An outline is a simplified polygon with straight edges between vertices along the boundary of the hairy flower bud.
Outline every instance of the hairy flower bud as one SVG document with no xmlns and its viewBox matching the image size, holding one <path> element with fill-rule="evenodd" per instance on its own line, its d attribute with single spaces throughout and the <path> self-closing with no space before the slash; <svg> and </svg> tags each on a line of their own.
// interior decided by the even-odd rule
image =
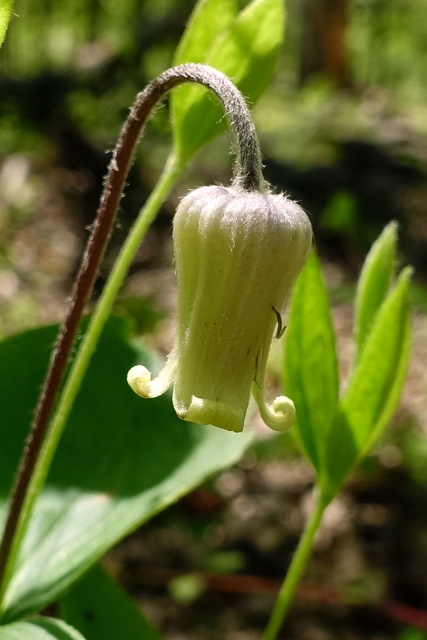
<svg viewBox="0 0 427 640">
<path fill-rule="evenodd" d="M 136 366 L 128 373 L 128 382 L 135 392 L 144 397 L 154 397 L 162 393 L 174 381 L 173 403 L 179 417 L 196 423 L 211 424 L 233 431 L 242 431 L 250 395 L 251 387 L 264 422 L 273 429 L 282 430 L 293 424 L 295 412 L 292 401 L 281 395 L 270 407 L 266 404 L 264 394 L 266 361 L 281 309 L 307 257 L 312 241 L 311 224 L 300 206 L 285 196 L 244 190 L 235 187 L 211 186 L 196 189 L 182 199 L 174 219 L 174 246 L 178 288 L 177 328 L 174 346 L 163 371 L 153 382 L 147 368 Z"/>
</svg>

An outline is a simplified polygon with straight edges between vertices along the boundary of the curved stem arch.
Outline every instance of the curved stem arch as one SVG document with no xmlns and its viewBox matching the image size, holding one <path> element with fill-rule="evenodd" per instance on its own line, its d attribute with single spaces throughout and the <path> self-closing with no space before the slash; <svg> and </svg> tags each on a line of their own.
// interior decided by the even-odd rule
<svg viewBox="0 0 427 640">
<path fill-rule="evenodd" d="M 234 186 L 245 191 L 260 190 L 263 183 L 259 145 L 250 113 L 240 92 L 224 74 L 209 66 L 198 64 L 184 64 L 169 69 L 155 79 L 138 95 L 121 132 L 110 162 L 104 188 L 91 234 L 88 240 L 74 285 L 67 313 L 56 342 L 14 483 L 0 547 L 0 607 L 13 570 L 14 562 L 37 496 L 43 485 L 66 421 L 95 347 L 104 322 L 136 251 L 149 225 L 183 169 L 174 157 L 170 158 L 161 177 L 129 235 L 104 290 L 73 365 L 56 409 L 55 418 L 51 420 L 72 348 L 109 239 L 134 153 L 142 131 L 156 104 L 174 87 L 189 82 L 201 84 L 213 91 L 223 104 L 235 141 L 236 161 L 234 167 Z"/>
</svg>

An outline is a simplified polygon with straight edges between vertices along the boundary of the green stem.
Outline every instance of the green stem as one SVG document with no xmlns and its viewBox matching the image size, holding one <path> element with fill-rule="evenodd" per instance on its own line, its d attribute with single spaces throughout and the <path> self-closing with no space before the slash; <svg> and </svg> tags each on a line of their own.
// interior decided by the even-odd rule
<svg viewBox="0 0 427 640">
<path fill-rule="evenodd" d="M 53 350 L 28 437 L 21 458 L 10 496 L 9 505 L 0 546 L 0 602 L 4 609 L 4 597 L 36 498 L 46 478 L 55 450 L 105 321 L 109 314 L 114 300 L 138 247 L 162 202 L 181 173 L 186 163 L 178 155 L 170 157 L 162 175 L 133 228 L 120 254 L 88 329 L 86 337 L 76 357 L 52 422 L 51 418 L 83 314 L 85 305 L 88 300 L 109 238 L 134 152 L 144 126 L 154 107 L 164 95 L 180 84 L 188 82 L 202 84 L 214 92 L 223 104 L 236 144 L 237 158 L 234 170 L 233 185 L 245 190 L 258 190 L 262 184 L 261 159 L 257 137 L 249 111 L 241 94 L 225 75 L 209 66 L 189 63 L 168 69 L 154 80 L 138 95 L 122 130 L 111 160 L 92 232 L 89 238 L 73 288 L 68 310 Z"/>
<path fill-rule="evenodd" d="M 53 417 L 46 434 L 25 498 L 9 555 L 2 585 L 2 611 L 6 607 L 3 597 L 14 567 L 17 553 L 22 541 L 34 503 L 45 481 L 54 454 L 93 353 L 104 325 L 111 311 L 112 306 L 130 265 L 150 225 L 168 194 L 182 172 L 183 168 L 172 154 L 168 160 L 163 172 L 128 236 L 124 244 L 90 321 L 77 355 L 74 361 Z"/>
<path fill-rule="evenodd" d="M 166 164 L 163 172 L 146 203 L 140 213 L 124 244 L 102 293 L 84 336 L 56 410 L 45 442 L 41 452 L 39 467 L 41 472 L 35 474 L 37 483 L 35 488 L 37 494 L 46 478 L 44 468 L 48 469 L 76 397 L 103 328 L 109 316 L 117 294 L 126 276 L 127 272 L 150 225 L 182 172 L 182 168 L 172 154 Z"/>
<path fill-rule="evenodd" d="M 315 535 L 321 522 L 324 511 L 327 505 L 321 493 L 316 493 L 314 509 L 307 523 L 303 534 L 294 555 L 276 601 L 268 623 L 265 629 L 261 640 L 275 640 L 293 600 L 296 590 L 304 571 L 312 549 Z"/>
</svg>

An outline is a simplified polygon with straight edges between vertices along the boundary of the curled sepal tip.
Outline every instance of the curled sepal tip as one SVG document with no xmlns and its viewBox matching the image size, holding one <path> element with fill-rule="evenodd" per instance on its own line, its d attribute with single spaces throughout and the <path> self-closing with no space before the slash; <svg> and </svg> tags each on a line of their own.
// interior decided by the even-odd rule
<svg viewBox="0 0 427 640">
<path fill-rule="evenodd" d="M 127 375 L 127 381 L 132 390 L 141 397 L 146 398 L 155 398 L 163 394 L 171 385 L 173 381 L 174 365 L 172 358 L 170 357 L 159 374 L 152 380 L 151 372 L 144 365 L 137 365 L 131 368 Z"/>
<path fill-rule="evenodd" d="M 277 396 L 271 405 L 266 403 L 263 391 L 259 389 L 256 383 L 252 384 L 252 393 L 258 407 L 260 415 L 266 425 L 273 430 L 281 432 L 285 431 L 295 424 L 296 417 L 296 413 L 294 404 L 292 400 L 285 396 Z"/>
</svg>

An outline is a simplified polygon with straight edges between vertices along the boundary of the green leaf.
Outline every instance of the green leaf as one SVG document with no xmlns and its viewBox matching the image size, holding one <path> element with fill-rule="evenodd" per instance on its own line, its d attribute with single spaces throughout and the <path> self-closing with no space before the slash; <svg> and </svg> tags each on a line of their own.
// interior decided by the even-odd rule
<svg viewBox="0 0 427 640">
<path fill-rule="evenodd" d="M 397 226 L 396 222 L 390 222 L 373 245 L 365 261 L 358 283 L 355 304 L 355 333 L 357 350 L 359 355 L 377 313 L 391 286 L 395 274 L 397 243 Z"/>
<path fill-rule="evenodd" d="M 231 24 L 237 13 L 237 9 L 235 0 L 200 0 L 196 5 L 193 11 L 184 33 L 179 43 L 175 53 L 173 64 L 177 65 L 189 62 L 193 62 L 197 63 L 204 62 L 207 53 L 211 48 L 216 40 Z"/>
<path fill-rule="evenodd" d="M 400 275 L 399 279 L 378 313 L 378 318 L 373 327 L 365 346 L 357 369 L 346 394 L 343 399 L 343 405 L 351 413 L 359 411 L 358 402 L 364 396 L 366 400 L 363 409 L 363 419 L 359 418 L 354 422 L 358 425 L 356 440 L 364 455 L 379 437 L 391 418 L 398 404 L 406 375 L 410 352 L 411 338 L 409 292 L 409 286 L 412 269 L 407 267 Z M 373 428 L 370 430 L 364 425 L 371 418 Z M 370 386 L 374 386 L 377 394 L 370 394 Z"/>
<path fill-rule="evenodd" d="M 35 617 L 24 621 L 16 622 L 0 627 L 0 640 L 86 640 L 79 632 L 60 620 L 46 617 Z"/>
<path fill-rule="evenodd" d="M 12 15 L 12 11 L 14 2 L 14 0 L 1 0 L 0 3 L 0 47 L 4 40 L 9 23 L 10 19 Z"/>
<path fill-rule="evenodd" d="M 114 317 L 107 323 L 75 404 L 44 489 L 38 501 L 11 581 L 6 592 L 4 621 L 38 610 L 57 598 L 117 541 L 216 472 L 234 463 L 243 453 L 252 439 L 250 433 L 234 434 L 216 428 L 192 425 L 177 419 L 168 396 L 150 400 L 139 399 L 128 387 L 125 376 L 130 367 L 141 362 L 153 369 L 149 356 L 128 339 L 127 324 Z M 0 433 L 0 513 L 5 511 L 6 500 L 48 359 L 57 331 L 55 326 L 26 332 L 0 343 L 0 405 L 2 409 Z"/>
<path fill-rule="evenodd" d="M 86 640 L 104 640 L 108 639 L 131 640 L 160 640 L 161 636 L 148 621 L 136 604 L 107 572 L 97 565 L 66 593 L 60 603 L 62 617 L 82 633 Z"/>
<path fill-rule="evenodd" d="M 396 640 L 427 640 L 427 632 L 424 630 L 419 628 L 405 627 L 398 636 Z"/>
<path fill-rule="evenodd" d="M 411 270 L 406 268 L 401 274 L 395 286 L 379 309 L 361 354 L 328 435 L 326 446 L 325 468 L 322 483 L 325 493 L 331 496 L 337 492 L 346 476 L 357 461 L 364 456 L 380 436 L 389 421 L 397 406 L 405 378 L 410 353 L 410 327 L 408 290 Z"/>
<path fill-rule="evenodd" d="M 286 394 L 295 402 L 297 418 L 295 429 L 302 448 L 319 473 L 326 435 L 335 413 L 338 400 L 339 383 L 334 334 L 326 288 L 322 278 L 319 262 L 313 252 L 310 257 L 296 285 L 291 301 L 288 319 L 288 325 L 285 334 L 284 369 L 284 386 Z"/>
<path fill-rule="evenodd" d="M 211 28 L 206 26 L 200 41 L 179 50 L 175 63 L 194 61 L 210 65 L 230 76 L 236 85 L 252 104 L 257 100 L 268 83 L 271 76 L 278 51 L 283 39 L 284 23 L 284 4 L 282 0 L 253 0 L 231 23 L 224 32 L 224 25 L 230 21 L 231 11 L 229 5 L 222 23 L 222 31 L 218 31 L 216 37 Z M 220 133 L 226 128 L 223 109 L 219 102 L 208 96 L 204 88 L 193 86 L 181 86 L 172 92 L 172 106 L 175 153 L 182 163 L 187 161 L 201 146 Z M 215 2 L 205 2 L 204 11 L 211 11 Z M 202 55 L 203 39 L 209 44 Z M 191 59 L 186 55 L 193 50 L 195 58 Z"/>
</svg>

